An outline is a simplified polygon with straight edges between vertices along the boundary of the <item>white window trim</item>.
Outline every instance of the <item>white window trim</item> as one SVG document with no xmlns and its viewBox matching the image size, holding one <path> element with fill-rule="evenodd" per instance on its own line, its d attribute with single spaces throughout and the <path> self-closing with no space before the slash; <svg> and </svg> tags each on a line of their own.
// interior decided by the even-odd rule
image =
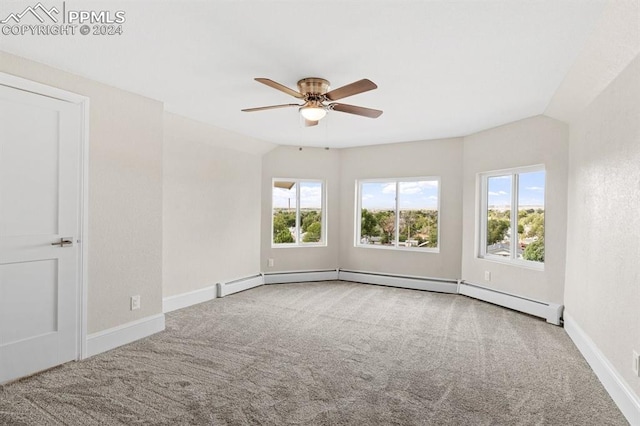
<svg viewBox="0 0 640 426">
<path fill-rule="evenodd" d="M 326 181 L 322 179 L 288 178 L 272 178 L 271 187 L 271 214 L 271 229 L 270 234 L 271 248 L 285 248 L 318 247 L 326 247 L 328 243 L 327 238 L 328 233 L 327 230 L 327 212 Z M 274 209 L 273 200 L 273 193 L 274 183 L 278 181 L 295 182 L 296 186 L 296 217 L 297 231 L 296 242 L 292 243 L 286 243 L 274 244 L 274 238 L 273 213 Z M 301 227 L 300 218 L 300 183 L 306 182 L 320 183 L 322 188 L 321 193 L 321 241 L 317 242 L 305 243 L 301 241 L 300 234 Z"/>
<path fill-rule="evenodd" d="M 355 185 L 355 206 L 356 204 L 355 218 L 354 247 L 380 250 L 387 250 L 402 251 L 418 253 L 440 253 L 441 231 L 441 180 L 439 176 L 421 176 L 419 177 L 389 178 L 361 179 L 356 180 Z M 438 225 L 438 243 L 437 247 L 419 247 L 409 248 L 399 246 L 399 231 L 400 216 L 398 213 L 398 205 L 399 183 L 404 182 L 414 182 L 417 181 L 438 181 L 437 217 Z M 361 195 L 363 183 L 389 183 L 394 181 L 396 185 L 395 207 L 396 215 L 396 220 L 395 227 L 396 231 L 395 236 L 394 246 L 388 246 L 369 244 L 360 244 L 362 197 Z"/>
<path fill-rule="evenodd" d="M 477 247 L 477 257 L 484 260 L 538 270 L 543 271 L 545 262 L 538 262 L 521 259 L 517 259 L 514 255 L 516 244 L 511 244 L 511 251 L 510 258 L 486 253 L 488 209 L 488 179 L 492 177 L 512 175 L 512 182 L 510 220 L 512 225 L 517 222 L 517 212 L 518 198 L 519 185 L 518 184 L 519 174 L 532 172 L 545 171 L 545 233 L 546 231 L 546 208 L 547 184 L 546 169 L 543 164 L 477 173 L 477 181 L 479 185 L 480 200 L 479 201 L 480 210 L 478 232 L 479 243 Z M 513 234 L 511 238 L 513 241 Z"/>
</svg>

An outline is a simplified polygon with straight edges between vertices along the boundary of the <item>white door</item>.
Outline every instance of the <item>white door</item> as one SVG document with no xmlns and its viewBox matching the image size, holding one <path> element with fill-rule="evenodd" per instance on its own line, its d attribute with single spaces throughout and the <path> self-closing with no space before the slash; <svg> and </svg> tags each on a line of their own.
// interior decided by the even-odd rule
<svg viewBox="0 0 640 426">
<path fill-rule="evenodd" d="M 78 258 L 80 181 L 81 105 L 5 86 L 0 86 L 0 384 L 78 358 Z M 61 240 L 70 242 L 60 244 Z"/>
</svg>

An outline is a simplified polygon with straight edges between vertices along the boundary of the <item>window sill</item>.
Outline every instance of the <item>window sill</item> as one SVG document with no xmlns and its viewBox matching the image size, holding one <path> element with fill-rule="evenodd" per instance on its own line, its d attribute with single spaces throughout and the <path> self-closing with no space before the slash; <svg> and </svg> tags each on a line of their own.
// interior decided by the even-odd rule
<svg viewBox="0 0 640 426">
<path fill-rule="evenodd" d="M 477 259 L 498 263 L 506 265 L 539 271 L 544 272 L 544 263 L 538 262 L 529 261 L 521 260 L 505 259 L 500 257 L 495 256 L 488 256 L 478 256 Z"/>
<path fill-rule="evenodd" d="M 356 244 L 355 247 L 358 248 L 370 249 L 379 250 L 386 250 L 407 252 L 422 253 L 438 253 L 440 252 L 439 248 L 413 248 L 399 247 L 380 245 L 368 245 Z"/>
<path fill-rule="evenodd" d="M 304 248 L 310 248 L 327 247 L 327 243 L 320 243 L 316 244 L 310 243 L 306 243 L 308 244 L 278 244 L 276 245 L 272 244 L 271 247 L 273 249 L 277 249 Z"/>
</svg>

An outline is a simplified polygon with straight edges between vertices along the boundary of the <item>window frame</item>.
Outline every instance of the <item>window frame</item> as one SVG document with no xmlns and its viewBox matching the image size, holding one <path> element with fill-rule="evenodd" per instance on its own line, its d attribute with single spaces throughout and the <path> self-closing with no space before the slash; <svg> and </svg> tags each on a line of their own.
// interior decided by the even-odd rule
<svg viewBox="0 0 640 426">
<path fill-rule="evenodd" d="M 271 181 L 271 212 L 270 210 L 271 219 L 270 234 L 271 248 L 294 248 L 317 247 L 326 247 L 328 244 L 327 238 L 328 234 L 327 229 L 327 211 L 326 182 L 324 179 L 304 178 L 282 178 L 274 177 Z M 275 182 L 294 182 L 296 186 L 296 242 L 292 243 L 274 243 L 274 202 L 273 192 Z M 306 243 L 301 241 L 301 234 L 300 191 L 301 183 L 321 183 L 321 240 L 318 242 L 308 242 Z"/>
<path fill-rule="evenodd" d="M 544 213 L 545 233 L 546 235 L 547 205 L 547 171 L 544 164 L 537 164 L 537 165 L 517 167 L 513 168 L 477 173 L 477 179 L 479 190 L 479 202 L 475 205 L 479 206 L 480 213 L 475 216 L 479 222 L 477 227 L 478 244 L 476 245 L 477 251 L 476 257 L 480 259 L 521 267 L 544 271 L 546 261 L 540 262 L 522 259 L 517 259 L 517 248 L 518 240 L 513 244 L 513 229 L 517 230 L 518 214 L 519 178 L 520 174 L 545 171 L 544 194 Z M 506 176 L 511 174 L 511 188 L 510 223 L 512 231 L 510 249 L 510 257 L 506 257 L 487 253 L 488 193 L 488 179 L 494 177 Z"/>
<path fill-rule="evenodd" d="M 354 247 L 359 248 L 367 248 L 381 250 L 390 250 L 411 252 L 418 253 L 439 253 L 441 245 L 441 176 L 420 176 L 418 177 L 385 178 L 357 179 L 355 182 L 355 220 Z M 419 181 L 437 181 L 438 185 L 437 194 L 437 222 L 438 226 L 437 230 L 438 238 L 438 242 L 436 247 L 415 247 L 409 248 L 405 246 L 399 246 L 399 233 L 400 216 L 398 207 L 399 205 L 399 187 L 400 183 L 409 182 L 417 182 Z M 361 243 L 362 194 L 362 183 L 390 183 L 392 182 L 396 183 L 395 204 L 395 237 L 393 246 L 366 244 Z"/>
</svg>

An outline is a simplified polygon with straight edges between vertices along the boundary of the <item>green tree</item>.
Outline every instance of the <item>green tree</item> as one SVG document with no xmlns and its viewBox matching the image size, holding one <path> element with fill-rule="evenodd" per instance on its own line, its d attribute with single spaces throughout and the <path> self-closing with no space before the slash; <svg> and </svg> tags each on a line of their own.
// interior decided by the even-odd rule
<svg viewBox="0 0 640 426">
<path fill-rule="evenodd" d="M 522 238 L 534 238 L 532 237 L 544 238 L 544 211 L 534 211 L 531 208 L 531 212 L 523 210 L 519 211 L 519 217 L 518 222 L 519 234 L 521 234 Z"/>
<path fill-rule="evenodd" d="M 526 260 L 541 262 L 544 262 L 545 251 L 544 244 L 544 239 L 540 238 L 539 239 L 529 244 L 525 249 L 522 257 Z"/>
<path fill-rule="evenodd" d="M 533 237 L 537 236 L 540 239 L 544 237 L 544 214 L 536 212 L 532 221 L 531 220 L 530 228 L 528 234 L 529 237 Z"/>
<path fill-rule="evenodd" d="M 394 240 L 395 234 L 395 218 L 393 214 L 386 215 L 379 223 L 381 227 L 384 232 L 384 236 L 383 243 L 392 243 Z"/>
<path fill-rule="evenodd" d="M 491 245 L 503 240 L 510 226 L 509 221 L 504 220 L 500 219 L 495 219 L 491 218 L 488 220 L 487 233 L 487 245 Z"/>
<path fill-rule="evenodd" d="M 307 231 L 304 236 L 303 238 L 303 242 L 319 242 L 321 237 L 321 223 L 319 222 L 315 222 L 308 226 Z"/>
<path fill-rule="evenodd" d="M 273 228 L 274 244 L 291 243 L 295 242 L 295 241 L 289 229 L 287 217 L 281 212 L 279 212 L 274 215 L 273 224 Z"/>
<path fill-rule="evenodd" d="M 281 211 L 280 213 L 286 221 L 287 227 L 291 228 L 296 226 L 296 214 L 295 212 L 285 211 Z"/>
<path fill-rule="evenodd" d="M 278 244 L 285 243 L 294 243 L 295 241 L 289 230 L 289 229 L 284 228 L 286 229 L 282 229 L 276 233 L 274 233 L 274 243 Z"/>
<path fill-rule="evenodd" d="M 437 247 L 438 243 L 438 231 L 437 224 L 436 222 L 435 226 L 432 226 L 429 231 L 429 241 L 426 245 L 426 247 Z"/>
<path fill-rule="evenodd" d="M 414 223 L 416 225 L 411 227 L 411 235 L 418 238 L 418 244 L 422 247 L 437 247 L 438 243 L 438 214 L 437 210 L 413 210 L 415 220 Z"/>
<path fill-rule="evenodd" d="M 302 232 L 307 232 L 308 227 L 312 224 L 318 222 L 320 222 L 321 218 L 319 212 L 315 210 L 310 210 L 312 211 L 307 211 L 301 212 L 301 218 L 302 224 L 301 229 L 302 227 Z"/>
<path fill-rule="evenodd" d="M 370 212 L 366 209 L 362 209 L 361 214 L 361 236 L 366 237 L 379 236 L 378 225 L 378 221 L 374 215 L 374 214 Z"/>
</svg>

